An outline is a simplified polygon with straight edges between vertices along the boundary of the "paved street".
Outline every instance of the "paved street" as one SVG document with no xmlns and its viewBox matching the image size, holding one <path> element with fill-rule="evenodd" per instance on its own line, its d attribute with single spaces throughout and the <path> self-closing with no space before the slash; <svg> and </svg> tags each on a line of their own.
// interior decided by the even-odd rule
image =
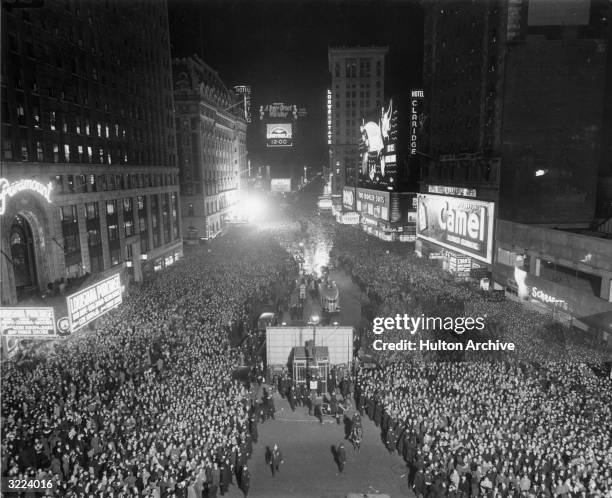
<svg viewBox="0 0 612 498">
<path fill-rule="evenodd" d="M 340 498 L 351 492 L 388 494 L 392 498 L 414 496 L 407 488 L 405 464 L 397 454 L 389 455 L 380 439 L 380 432 L 366 416 L 363 420 L 364 434 L 361 452 L 354 452 L 349 442 L 343 440 L 344 428 L 329 416 L 322 425 L 315 418 L 308 415 L 307 409 L 299 407 L 292 413 L 287 402 L 279 397 L 275 401 L 277 412 L 276 420 L 258 425 L 259 441 L 254 447 L 254 453 L 249 463 L 252 477 L 249 497 Z M 272 447 L 275 443 L 279 443 L 285 463 L 276 477 L 272 477 L 270 469 L 265 462 L 266 446 Z M 332 446 L 344 441 L 348 462 L 340 475 L 333 459 Z M 234 487 L 229 497 L 241 496 Z"/>
</svg>

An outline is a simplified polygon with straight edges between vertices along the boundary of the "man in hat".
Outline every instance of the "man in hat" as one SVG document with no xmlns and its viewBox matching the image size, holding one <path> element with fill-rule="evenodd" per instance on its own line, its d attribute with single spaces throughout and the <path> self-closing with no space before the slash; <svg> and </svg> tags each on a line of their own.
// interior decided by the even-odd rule
<svg viewBox="0 0 612 498">
<path fill-rule="evenodd" d="M 346 462 L 346 452 L 343 443 L 340 443 L 338 447 L 337 446 L 336 455 L 339 472 L 342 473 Z"/>
<path fill-rule="evenodd" d="M 241 472 L 240 479 L 240 488 L 243 492 L 245 498 L 247 497 L 250 485 L 250 473 L 248 469 L 247 465 L 244 465 Z"/>
</svg>

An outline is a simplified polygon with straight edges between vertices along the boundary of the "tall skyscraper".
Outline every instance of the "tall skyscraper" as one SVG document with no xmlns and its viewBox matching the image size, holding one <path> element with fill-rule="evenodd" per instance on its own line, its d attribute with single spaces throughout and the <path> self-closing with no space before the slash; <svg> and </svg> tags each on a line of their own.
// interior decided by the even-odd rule
<svg viewBox="0 0 612 498">
<path fill-rule="evenodd" d="M 161 267 L 183 254 L 178 199 L 178 186 L 167 9 L 165 0 L 124 2 L 45 2 L 37 8 L 2 7 L 2 176 L 1 182 L 2 302 L 15 302 L 20 296 L 46 289 L 49 283 L 90 273 L 123 271 L 140 281 L 143 272 Z"/>
<path fill-rule="evenodd" d="M 341 193 L 344 185 L 356 187 L 358 171 L 359 155 L 360 126 L 362 117 L 373 111 L 379 111 L 385 102 L 384 84 L 385 80 L 385 57 L 388 52 L 388 47 L 329 47 L 328 52 L 329 71 L 331 75 L 331 86 L 327 94 L 329 166 L 334 179 L 334 193 Z"/>
<path fill-rule="evenodd" d="M 427 128 L 423 152 L 428 158 L 422 172 L 421 193 L 418 198 L 417 253 L 437 259 L 459 277 L 491 277 L 495 289 L 504 290 L 506 296 L 548 309 L 558 319 L 597 334 L 612 334 L 612 327 L 599 317 L 612 310 L 612 242 L 591 229 L 595 214 L 598 175 L 605 170 L 601 145 L 609 140 L 604 119 L 607 56 L 612 8 L 606 0 L 494 0 L 489 2 L 465 0 L 452 1 L 424 1 L 425 18 L 424 89 Z"/>
<path fill-rule="evenodd" d="M 423 179 L 427 183 L 449 183 L 477 187 L 485 198 L 499 199 L 498 213 L 503 219 L 562 227 L 587 227 L 594 215 L 596 183 L 599 166 L 602 135 L 603 98 L 606 66 L 606 33 L 610 7 L 607 1 L 572 0 L 556 2 L 550 0 L 466 1 L 451 2 L 437 1 L 425 2 L 425 22 L 424 87 L 428 128 L 424 146 L 431 159 Z"/>
</svg>

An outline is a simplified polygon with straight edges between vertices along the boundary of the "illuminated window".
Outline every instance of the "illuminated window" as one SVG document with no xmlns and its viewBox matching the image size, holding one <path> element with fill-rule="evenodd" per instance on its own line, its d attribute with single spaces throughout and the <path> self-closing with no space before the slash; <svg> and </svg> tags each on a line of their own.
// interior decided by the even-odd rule
<svg viewBox="0 0 612 498">
<path fill-rule="evenodd" d="M 57 144 L 53 144 L 53 161 L 56 163 L 60 162 L 59 161 L 59 145 Z"/>
<path fill-rule="evenodd" d="M 41 142 L 37 140 L 36 145 L 36 153 L 37 161 L 42 162 L 44 159 L 43 147 Z"/>
</svg>

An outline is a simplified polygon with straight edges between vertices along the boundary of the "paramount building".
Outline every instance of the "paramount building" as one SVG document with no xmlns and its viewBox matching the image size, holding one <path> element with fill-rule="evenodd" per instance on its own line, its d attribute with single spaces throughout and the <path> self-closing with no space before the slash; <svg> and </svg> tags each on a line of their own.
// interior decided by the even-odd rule
<svg viewBox="0 0 612 498">
<path fill-rule="evenodd" d="M 167 11 L 166 2 L 133 2 L 125 3 L 86 2 L 81 4 L 45 2 L 41 8 L 2 8 L 2 167 L 0 176 L 1 304 L 12 303 L 46 289 L 49 283 L 90 274 L 123 272 L 140 281 L 145 273 L 169 264 L 182 255 L 182 230 L 180 216 Z"/>
</svg>

